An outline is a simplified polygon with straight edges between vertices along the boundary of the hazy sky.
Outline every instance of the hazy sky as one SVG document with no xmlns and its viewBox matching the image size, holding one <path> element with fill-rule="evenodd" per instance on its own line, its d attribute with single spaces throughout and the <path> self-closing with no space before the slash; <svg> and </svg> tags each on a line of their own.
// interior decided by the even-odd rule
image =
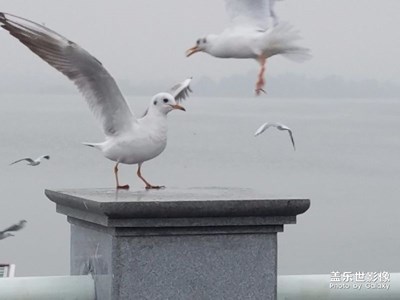
<svg viewBox="0 0 400 300">
<path fill-rule="evenodd" d="M 135 81 L 170 80 L 174 82 L 190 75 L 198 77 L 204 75 L 217 79 L 234 74 L 239 74 L 257 69 L 256 63 L 250 60 L 226 60 L 216 59 L 205 54 L 197 54 L 188 59 L 184 55 L 185 50 L 193 45 L 197 38 L 206 34 L 220 32 L 227 23 L 223 0 L 203 0 L 135 1 L 129 0 L 109 1 L 101 0 L 91 1 L 73 0 L 65 1 L 43 0 L 28 1 L 16 0 L 0 0 L 0 9 L 42 23 L 81 45 L 98 58 L 115 78 Z M 311 48 L 314 56 L 312 60 L 302 64 L 293 63 L 279 57 L 271 59 L 268 72 L 271 76 L 289 72 L 320 78 L 332 74 L 351 79 L 363 79 L 368 78 L 393 81 L 400 84 L 399 52 L 400 42 L 398 31 L 400 27 L 400 1 L 396 0 L 286 0 L 277 3 L 276 10 L 281 20 L 287 20 L 300 30 L 303 37 L 302 45 Z M 0 31 L 1 54 L 0 59 L 0 76 L 45 78 L 50 75 L 56 77 L 55 72 L 26 49 L 4 31 Z"/>
</svg>

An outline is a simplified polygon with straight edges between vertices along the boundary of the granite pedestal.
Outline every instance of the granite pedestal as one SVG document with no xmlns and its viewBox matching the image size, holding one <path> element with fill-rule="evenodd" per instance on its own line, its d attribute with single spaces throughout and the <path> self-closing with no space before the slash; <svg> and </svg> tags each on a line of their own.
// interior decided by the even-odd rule
<svg viewBox="0 0 400 300">
<path fill-rule="evenodd" d="M 230 188 L 203 188 L 169 189 L 146 191 L 86 190 L 45 191 L 48 198 L 56 203 L 57 212 L 68 216 L 68 221 L 71 225 L 71 275 L 93 274 L 95 278 L 97 299 L 175 299 L 231 299 L 276 299 L 277 273 L 277 232 L 282 232 L 284 224 L 295 224 L 297 215 L 306 211 L 310 205 L 310 201 L 306 199 L 268 199 L 248 189 Z"/>
</svg>

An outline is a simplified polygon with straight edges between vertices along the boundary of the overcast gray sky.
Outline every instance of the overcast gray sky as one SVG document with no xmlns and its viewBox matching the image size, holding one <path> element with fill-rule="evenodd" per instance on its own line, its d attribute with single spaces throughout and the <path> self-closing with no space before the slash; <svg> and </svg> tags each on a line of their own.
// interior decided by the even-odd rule
<svg viewBox="0 0 400 300">
<path fill-rule="evenodd" d="M 98 0 L 94 1 L 74 0 L 65 1 L 43 0 L 28 1 L 16 0 L 0 0 L 0 9 L 42 23 L 81 45 L 101 61 L 115 78 L 136 81 L 167 80 L 176 81 L 191 75 L 199 77 L 204 75 L 216 79 L 257 69 L 256 63 L 249 60 L 225 60 L 217 59 L 205 54 L 197 54 L 189 59 L 184 56 L 185 49 L 193 45 L 197 38 L 206 34 L 220 32 L 227 23 L 223 0 L 204 0 L 132 1 L 124 0 L 114 1 Z M 351 79 L 363 79 L 367 78 L 392 81 L 400 84 L 399 52 L 400 42 L 398 31 L 400 27 L 400 1 L 396 0 L 285 0 L 277 3 L 276 10 L 280 18 L 288 21 L 301 31 L 303 37 L 302 44 L 312 49 L 314 56 L 312 60 L 301 64 L 290 62 L 278 56 L 270 60 L 268 72 L 272 76 L 289 72 L 319 78 L 332 74 Z M 1 31 L 0 77 L 17 78 L 22 75 L 26 77 L 45 78 L 56 73 L 5 32 Z"/>
</svg>

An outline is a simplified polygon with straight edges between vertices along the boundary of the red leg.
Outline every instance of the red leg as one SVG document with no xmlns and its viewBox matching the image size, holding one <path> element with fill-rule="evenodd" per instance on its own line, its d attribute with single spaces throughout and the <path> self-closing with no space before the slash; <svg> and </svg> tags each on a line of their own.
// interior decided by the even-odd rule
<svg viewBox="0 0 400 300">
<path fill-rule="evenodd" d="M 121 186 L 119 183 L 118 176 L 118 167 L 119 163 L 117 163 L 114 168 L 114 172 L 116 180 L 116 188 L 119 189 L 129 189 L 129 185 L 125 185 Z"/>
<path fill-rule="evenodd" d="M 262 92 L 266 93 L 264 89 L 263 88 L 265 85 L 264 75 L 266 67 L 265 68 L 267 60 L 266 59 L 263 55 L 261 55 L 258 60 L 260 64 L 260 70 L 258 75 L 258 79 L 256 85 L 256 95 L 258 96 Z"/>
<path fill-rule="evenodd" d="M 158 189 L 165 188 L 165 186 L 154 186 L 152 185 L 144 179 L 144 178 L 141 174 L 141 167 L 142 163 L 138 164 L 137 176 L 146 184 L 145 188 L 148 189 Z"/>
</svg>

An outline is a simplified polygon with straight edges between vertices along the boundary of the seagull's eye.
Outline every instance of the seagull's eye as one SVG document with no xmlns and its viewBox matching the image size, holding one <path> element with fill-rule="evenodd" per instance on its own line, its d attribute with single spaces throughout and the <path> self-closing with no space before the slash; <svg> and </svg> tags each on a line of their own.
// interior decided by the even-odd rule
<svg viewBox="0 0 400 300">
<path fill-rule="evenodd" d="M 203 38 L 203 43 L 206 43 L 206 38 Z"/>
<path fill-rule="evenodd" d="M 200 40 L 199 38 L 196 42 L 197 46 L 198 45 L 200 44 Z"/>
<path fill-rule="evenodd" d="M 164 104 L 165 103 L 168 103 L 169 100 L 165 98 L 166 99 L 163 99 Z"/>
<path fill-rule="evenodd" d="M 152 103 L 155 105 L 157 105 L 157 101 L 156 100 Z"/>
</svg>

